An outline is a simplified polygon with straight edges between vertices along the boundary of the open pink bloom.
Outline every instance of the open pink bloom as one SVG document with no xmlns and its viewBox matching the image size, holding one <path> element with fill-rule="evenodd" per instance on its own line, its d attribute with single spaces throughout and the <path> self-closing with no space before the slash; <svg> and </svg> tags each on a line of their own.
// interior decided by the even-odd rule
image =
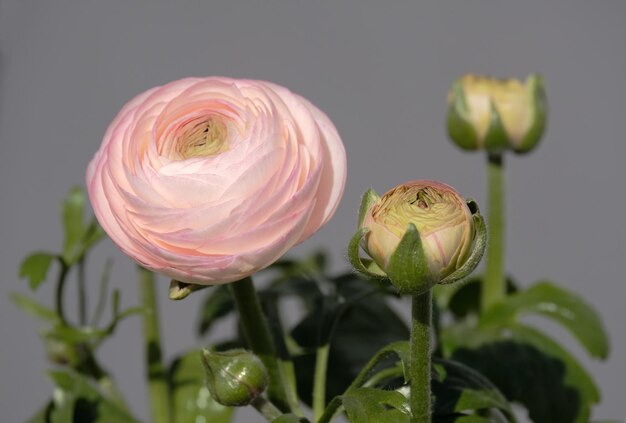
<svg viewBox="0 0 626 423">
<path fill-rule="evenodd" d="M 262 81 L 209 77 L 182 79 L 144 92 L 126 104 L 108 128 L 100 148 L 88 166 L 86 179 L 89 195 L 96 217 L 106 232 L 121 249 L 141 265 L 180 281 L 205 285 L 226 283 L 241 279 L 271 264 L 293 246 L 309 237 L 331 218 L 342 195 L 346 177 L 346 157 L 343 145 L 335 127 L 326 115 L 307 100 L 278 85 Z"/>
</svg>

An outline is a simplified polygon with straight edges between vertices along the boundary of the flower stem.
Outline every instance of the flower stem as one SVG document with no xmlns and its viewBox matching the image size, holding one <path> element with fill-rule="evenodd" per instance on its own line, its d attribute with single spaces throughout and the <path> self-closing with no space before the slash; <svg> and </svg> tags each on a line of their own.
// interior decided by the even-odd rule
<svg viewBox="0 0 626 423">
<path fill-rule="evenodd" d="M 276 419 L 282 415 L 282 412 L 273 404 L 265 398 L 263 396 L 259 396 L 253 401 L 251 405 L 270 422 Z"/>
<path fill-rule="evenodd" d="M 87 321 L 87 300 L 86 291 L 85 260 L 85 256 L 82 256 L 78 263 L 78 274 L 77 278 L 78 298 L 79 324 L 82 326 L 86 325 Z"/>
<path fill-rule="evenodd" d="M 481 307 L 483 311 L 488 309 L 492 305 L 502 299 L 505 294 L 504 267 L 504 175 L 504 169 L 503 156 L 500 154 L 488 154 L 488 241 L 485 278 L 482 289 Z"/>
<path fill-rule="evenodd" d="M 145 347 L 145 354 L 147 365 L 147 373 L 150 407 L 151 409 L 152 421 L 156 423 L 170 423 L 170 410 L 169 393 L 166 379 L 166 375 L 162 359 L 162 352 L 159 328 L 157 299 L 156 296 L 154 276 L 152 272 L 146 269 L 139 267 L 139 288 L 142 306 L 144 307 L 143 319 L 143 323 Z"/>
<path fill-rule="evenodd" d="M 326 344 L 317 348 L 314 382 L 313 393 L 313 421 L 317 421 L 319 417 L 323 414 L 325 406 L 325 394 L 326 384 L 327 368 L 330 344 Z"/>
<path fill-rule="evenodd" d="M 411 423 L 430 423 L 431 409 L 431 390 L 430 386 L 431 372 L 431 353 L 430 349 L 431 345 L 432 301 L 432 294 L 430 289 L 426 292 L 412 297 L 412 311 L 410 345 L 410 364 L 409 368 L 410 389 Z"/>
<path fill-rule="evenodd" d="M 282 410 L 288 410 L 288 404 L 284 381 L 284 376 L 279 365 L 276 352 L 265 316 L 263 312 L 251 278 L 249 277 L 229 284 L 229 288 L 235 302 L 240 317 L 240 321 L 246 341 L 249 347 L 263 362 L 268 370 L 269 378 L 268 396 L 270 400 Z"/>
<path fill-rule="evenodd" d="M 57 281 L 55 297 L 56 307 L 56 311 L 58 315 L 62 325 L 67 325 L 67 322 L 64 311 L 63 298 L 66 278 L 69 270 L 69 268 L 62 259 L 59 260 L 61 268 L 59 274 Z"/>
</svg>

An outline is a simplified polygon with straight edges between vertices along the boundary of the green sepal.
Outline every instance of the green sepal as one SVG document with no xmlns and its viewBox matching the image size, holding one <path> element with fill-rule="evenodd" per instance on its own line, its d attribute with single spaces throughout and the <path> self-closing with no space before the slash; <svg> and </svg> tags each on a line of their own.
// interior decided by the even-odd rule
<svg viewBox="0 0 626 423">
<path fill-rule="evenodd" d="M 487 230 L 484 218 L 481 214 L 477 212 L 472 217 L 475 229 L 475 238 L 473 250 L 468 258 L 462 266 L 446 277 L 439 282 L 441 284 L 450 284 L 466 278 L 473 272 L 481 260 L 485 251 L 487 243 Z"/>
<path fill-rule="evenodd" d="M 361 228 L 365 217 L 371 206 L 380 200 L 380 196 L 372 189 L 368 189 L 363 195 L 361 201 L 359 211 L 359 215 L 358 220 L 357 229 Z"/>
<path fill-rule="evenodd" d="M 462 149 L 470 151 L 479 149 L 480 145 L 476 131 L 471 122 L 463 88 L 459 79 L 453 85 L 451 90 L 452 100 L 448 105 L 447 122 L 447 128 L 450 139 Z"/>
<path fill-rule="evenodd" d="M 438 282 L 437 278 L 433 276 L 428 266 L 427 260 L 423 249 L 420 235 L 415 225 L 411 222 L 396 249 L 390 257 L 389 262 L 385 270 L 390 279 L 391 283 L 401 294 L 418 295 L 423 293 L 430 289 Z"/>
<path fill-rule="evenodd" d="M 531 105 L 533 112 L 533 117 L 532 124 L 520 142 L 518 146 L 511 146 L 515 153 L 522 154 L 530 152 L 540 141 L 547 125 L 547 121 L 548 107 L 543 78 L 539 75 L 533 74 L 527 78 L 527 89 L 531 91 Z"/>
<path fill-rule="evenodd" d="M 499 112 L 492 100 L 490 103 L 490 124 L 484 139 L 484 148 L 491 154 L 500 154 L 509 147 L 509 137 L 503 124 Z"/>
<path fill-rule="evenodd" d="M 379 279 L 387 277 L 386 276 L 379 267 L 373 265 L 368 261 L 367 265 L 364 263 L 359 254 L 360 250 L 360 243 L 362 238 L 366 235 L 369 230 L 368 228 L 359 228 L 351 239 L 348 246 L 348 258 L 354 269 L 358 273 L 366 277 Z"/>
<path fill-rule="evenodd" d="M 169 291 L 168 296 L 170 300 L 181 300 L 185 298 L 195 291 L 198 291 L 208 287 L 207 285 L 200 285 L 183 282 L 172 279 L 170 283 Z"/>
</svg>

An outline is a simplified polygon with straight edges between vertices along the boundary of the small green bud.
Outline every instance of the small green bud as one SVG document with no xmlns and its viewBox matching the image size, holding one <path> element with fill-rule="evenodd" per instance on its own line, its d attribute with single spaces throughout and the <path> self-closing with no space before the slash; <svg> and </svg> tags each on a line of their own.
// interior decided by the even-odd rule
<svg viewBox="0 0 626 423">
<path fill-rule="evenodd" d="M 518 154 L 530 151 L 538 144 L 546 127 L 547 113 L 547 103 L 542 77 L 532 74 L 523 82 L 516 79 L 501 80 L 475 75 L 466 75 L 455 81 L 448 95 L 448 110 L 447 125 L 450 138 L 461 148 L 467 150 L 483 149 L 498 154 L 509 148 Z"/>
<path fill-rule="evenodd" d="M 215 401 L 222 405 L 231 407 L 248 405 L 264 392 L 268 384 L 268 373 L 262 361 L 254 354 L 242 349 L 237 349 L 221 352 L 215 352 L 207 349 L 202 349 L 202 359 L 207 377 L 206 382 L 211 395 Z"/>
</svg>

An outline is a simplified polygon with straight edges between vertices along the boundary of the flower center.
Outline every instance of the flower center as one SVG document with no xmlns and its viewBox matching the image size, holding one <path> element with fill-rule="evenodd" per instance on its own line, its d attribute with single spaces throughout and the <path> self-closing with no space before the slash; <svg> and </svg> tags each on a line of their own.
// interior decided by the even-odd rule
<svg viewBox="0 0 626 423">
<path fill-rule="evenodd" d="M 175 150 L 179 157 L 183 160 L 196 157 L 203 157 L 216 155 L 228 150 L 229 146 L 227 142 L 228 138 L 228 129 L 226 124 L 220 118 L 210 117 L 212 118 L 189 122 L 182 128 L 179 136 L 176 141 Z"/>
</svg>

